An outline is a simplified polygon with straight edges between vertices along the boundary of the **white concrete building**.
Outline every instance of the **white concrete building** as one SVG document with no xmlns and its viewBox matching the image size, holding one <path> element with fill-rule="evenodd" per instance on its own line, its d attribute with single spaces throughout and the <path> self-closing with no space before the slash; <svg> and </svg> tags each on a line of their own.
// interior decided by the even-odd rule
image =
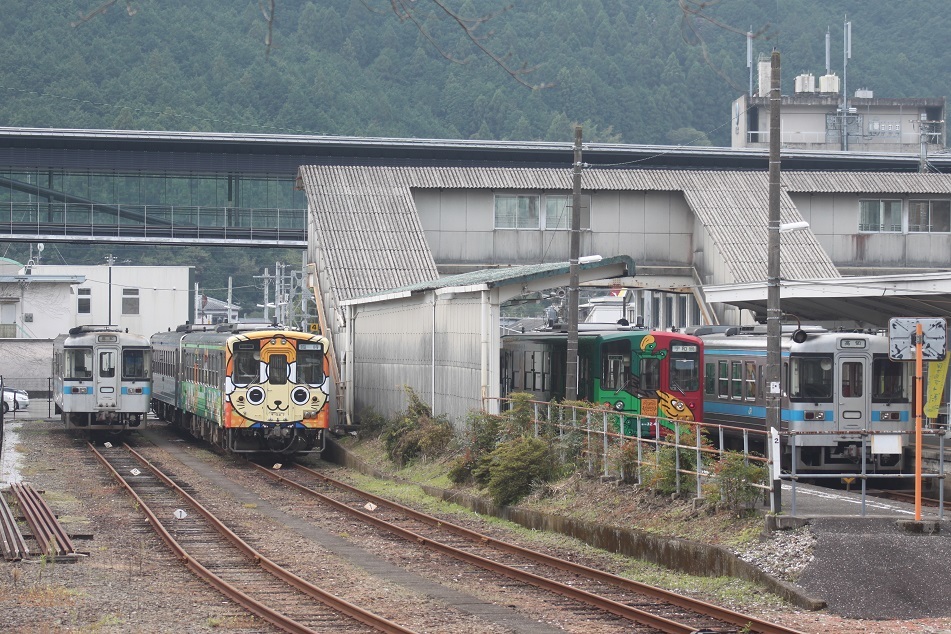
<svg viewBox="0 0 951 634">
<path fill-rule="evenodd" d="M 136 334 L 149 335 L 177 327 L 190 319 L 194 312 L 193 281 L 193 267 L 177 266 L 41 265 L 22 267 L 23 278 L 33 279 L 21 305 L 24 326 L 34 324 L 31 328 L 22 327 L 20 337 L 52 338 L 75 326 L 97 324 L 112 324 Z M 49 282 L 38 282 L 47 279 L 68 279 L 71 283 L 54 286 Z M 3 309 L 0 304 L 0 321 Z"/>
</svg>

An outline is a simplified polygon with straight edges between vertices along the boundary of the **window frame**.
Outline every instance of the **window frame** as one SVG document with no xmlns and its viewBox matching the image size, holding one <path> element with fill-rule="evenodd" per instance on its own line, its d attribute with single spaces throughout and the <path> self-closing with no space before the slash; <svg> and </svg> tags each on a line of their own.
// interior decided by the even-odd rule
<svg viewBox="0 0 951 634">
<path fill-rule="evenodd" d="M 882 198 L 878 199 L 859 199 L 859 219 L 858 228 L 860 232 L 871 233 L 903 233 L 904 225 L 904 215 L 905 207 L 902 199 Z M 877 223 L 869 222 L 872 202 L 876 205 Z M 886 222 L 886 212 L 892 215 L 891 222 Z M 896 211 L 895 204 L 897 204 L 897 229 L 895 223 L 895 215 Z M 890 204 L 890 209 L 886 210 L 886 203 Z"/>
</svg>

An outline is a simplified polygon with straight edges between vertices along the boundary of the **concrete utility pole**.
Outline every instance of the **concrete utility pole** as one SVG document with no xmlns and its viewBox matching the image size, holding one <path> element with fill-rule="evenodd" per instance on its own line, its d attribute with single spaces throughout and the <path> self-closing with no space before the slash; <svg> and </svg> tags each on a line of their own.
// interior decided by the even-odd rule
<svg viewBox="0 0 951 634">
<path fill-rule="evenodd" d="M 781 101 L 780 78 L 780 53 L 774 49 L 771 58 L 771 71 L 770 112 L 768 209 L 767 338 L 766 393 L 766 430 L 774 429 L 781 432 L 781 320 L 780 289 L 780 174 L 780 113 Z M 771 511 L 776 512 L 780 511 L 781 489 L 779 480 L 773 480 L 773 492 L 771 502 Z"/>
<path fill-rule="evenodd" d="M 573 165 L 573 189 L 569 257 L 568 321 L 566 384 L 566 400 L 577 400 L 578 392 L 578 327 L 580 231 L 582 159 L 582 126 L 575 126 Z"/>
</svg>

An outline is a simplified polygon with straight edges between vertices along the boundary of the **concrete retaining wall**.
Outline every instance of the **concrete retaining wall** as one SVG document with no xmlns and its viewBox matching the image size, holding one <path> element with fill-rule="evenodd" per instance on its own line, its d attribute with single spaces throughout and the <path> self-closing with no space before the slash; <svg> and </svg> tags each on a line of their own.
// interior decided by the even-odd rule
<svg viewBox="0 0 951 634">
<path fill-rule="evenodd" d="M 419 485 L 428 495 L 463 506 L 481 514 L 495 516 L 531 529 L 560 533 L 577 539 L 594 547 L 646 561 L 674 570 L 698 576 L 729 576 L 755 583 L 792 604 L 804 609 L 817 610 L 825 608 L 825 602 L 808 596 L 795 586 L 776 579 L 720 547 L 678 538 L 663 537 L 634 529 L 627 529 L 593 523 L 511 506 L 500 507 L 483 498 L 456 491 L 423 485 Z M 328 440 L 327 448 L 323 455 L 324 459 L 378 478 L 390 477 L 367 464 L 332 440 Z"/>
</svg>

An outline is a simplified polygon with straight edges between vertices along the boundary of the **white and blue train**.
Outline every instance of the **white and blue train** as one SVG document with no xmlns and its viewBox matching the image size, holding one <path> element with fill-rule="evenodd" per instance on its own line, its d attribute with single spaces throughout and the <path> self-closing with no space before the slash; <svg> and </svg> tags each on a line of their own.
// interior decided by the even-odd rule
<svg viewBox="0 0 951 634">
<path fill-rule="evenodd" d="M 67 429 L 120 432 L 139 427 L 150 410 L 151 390 L 151 358 L 150 343 L 147 337 L 126 332 L 115 326 L 89 326 L 76 327 L 55 339 L 52 371 L 55 412 L 60 415 Z"/>
<path fill-rule="evenodd" d="M 786 468 L 790 468 L 794 445 L 798 473 L 848 473 L 862 471 L 863 439 L 859 432 L 874 432 L 865 436 L 866 473 L 896 473 L 903 470 L 914 427 L 913 402 L 913 365 L 889 359 L 887 336 L 862 332 L 832 332 L 819 328 L 784 328 L 781 338 L 781 436 L 784 440 L 783 457 Z M 704 422 L 766 432 L 766 382 L 767 337 L 764 326 L 749 327 L 698 327 L 694 333 L 704 341 Z"/>
</svg>

